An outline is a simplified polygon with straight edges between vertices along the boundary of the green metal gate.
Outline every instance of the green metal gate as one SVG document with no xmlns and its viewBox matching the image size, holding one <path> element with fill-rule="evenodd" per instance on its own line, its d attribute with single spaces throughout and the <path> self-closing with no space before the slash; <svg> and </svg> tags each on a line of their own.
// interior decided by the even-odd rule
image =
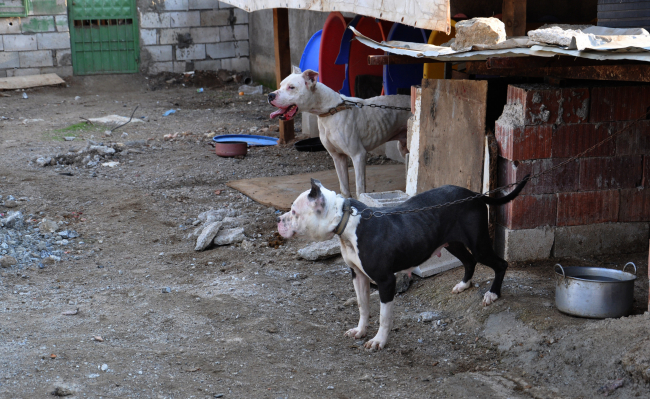
<svg viewBox="0 0 650 399">
<path fill-rule="evenodd" d="M 103 74 L 112 73 L 138 73 L 139 51 L 139 38 L 135 0 L 68 0 L 73 68 L 75 75 Z"/>
</svg>

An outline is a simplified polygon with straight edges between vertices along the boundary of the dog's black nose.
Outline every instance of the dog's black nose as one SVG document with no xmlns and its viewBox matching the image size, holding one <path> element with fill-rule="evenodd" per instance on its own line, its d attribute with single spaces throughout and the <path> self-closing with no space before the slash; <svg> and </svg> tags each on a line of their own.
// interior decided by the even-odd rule
<svg viewBox="0 0 650 399">
<path fill-rule="evenodd" d="M 279 217 L 277 217 L 276 220 L 279 224 L 281 222 L 281 218 Z"/>
<path fill-rule="evenodd" d="M 273 93 L 269 93 L 268 97 L 268 101 L 270 102 L 274 100 L 276 98 L 276 94 L 272 92 Z"/>
</svg>

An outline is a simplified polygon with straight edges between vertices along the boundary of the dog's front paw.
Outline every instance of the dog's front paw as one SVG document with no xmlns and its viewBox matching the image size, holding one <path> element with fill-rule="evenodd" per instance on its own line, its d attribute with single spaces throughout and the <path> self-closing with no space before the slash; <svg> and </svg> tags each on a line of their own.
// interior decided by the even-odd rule
<svg viewBox="0 0 650 399">
<path fill-rule="evenodd" d="M 386 344 L 387 341 L 388 340 L 382 337 L 379 337 L 379 333 L 378 335 L 368 341 L 363 345 L 367 349 L 376 350 L 380 350 L 384 348 Z"/>
<path fill-rule="evenodd" d="M 357 327 L 349 330 L 345 333 L 345 336 L 354 338 L 358 339 L 362 338 L 366 336 L 366 332 L 365 328 L 361 328 Z"/>
<path fill-rule="evenodd" d="M 485 293 L 485 294 L 482 302 L 483 306 L 488 306 L 495 302 L 499 297 L 497 294 L 489 291 Z"/>
<path fill-rule="evenodd" d="M 457 294 L 462 292 L 471 286 L 471 280 L 467 282 L 466 283 L 462 281 L 455 285 L 452 291 L 452 293 Z"/>
</svg>

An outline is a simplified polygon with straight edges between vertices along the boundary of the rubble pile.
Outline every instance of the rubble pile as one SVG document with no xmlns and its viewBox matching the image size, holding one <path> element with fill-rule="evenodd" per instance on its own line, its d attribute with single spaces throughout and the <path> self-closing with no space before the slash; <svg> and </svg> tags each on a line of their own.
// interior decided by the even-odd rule
<svg viewBox="0 0 650 399">
<path fill-rule="evenodd" d="M 58 222 L 33 215 L 24 215 L 19 211 L 0 211 L 0 268 L 8 268 L 12 267 L 25 268 L 35 264 L 42 268 L 59 261 L 65 256 L 65 249 L 67 245 L 72 244 L 72 240 L 78 238 L 79 234 L 74 230 L 67 228 L 66 222 Z M 11 207 L 16 203 L 21 203 L 20 199 L 16 200 L 12 195 L 4 196 L 0 195 L 0 203 L 6 207 Z"/>
<path fill-rule="evenodd" d="M 30 162 L 42 167 L 61 165 L 63 166 L 70 165 L 74 165 L 89 168 L 94 168 L 104 163 L 113 162 L 115 158 L 128 154 L 130 152 L 141 153 L 131 147 L 145 146 L 147 142 L 143 140 L 133 141 L 122 143 L 102 143 L 89 140 L 84 148 L 80 149 L 71 149 L 66 153 L 49 156 L 38 156 L 32 159 Z"/>
</svg>

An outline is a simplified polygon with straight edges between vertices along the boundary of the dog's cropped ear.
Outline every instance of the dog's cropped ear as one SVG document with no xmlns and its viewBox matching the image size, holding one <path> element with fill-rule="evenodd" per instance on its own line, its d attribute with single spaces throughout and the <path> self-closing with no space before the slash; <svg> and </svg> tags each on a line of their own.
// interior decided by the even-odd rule
<svg viewBox="0 0 650 399">
<path fill-rule="evenodd" d="M 308 195 L 308 199 L 312 202 L 314 202 L 314 207 L 320 215 L 321 210 L 325 208 L 325 198 L 321 190 L 322 186 L 321 181 L 311 178 L 311 190 Z"/>
<path fill-rule="evenodd" d="M 306 86 L 310 88 L 315 88 L 315 84 L 317 83 L 318 74 L 319 73 L 312 70 L 307 70 L 302 73 L 303 77 L 305 80 Z"/>
<path fill-rule="evenodd" d="M 293 65 L 295 66 L 292 66 L 292 73 L 297 74 L 298 74 L 302 73 L 301 69 L 297 66 Z"/>
</svg>

